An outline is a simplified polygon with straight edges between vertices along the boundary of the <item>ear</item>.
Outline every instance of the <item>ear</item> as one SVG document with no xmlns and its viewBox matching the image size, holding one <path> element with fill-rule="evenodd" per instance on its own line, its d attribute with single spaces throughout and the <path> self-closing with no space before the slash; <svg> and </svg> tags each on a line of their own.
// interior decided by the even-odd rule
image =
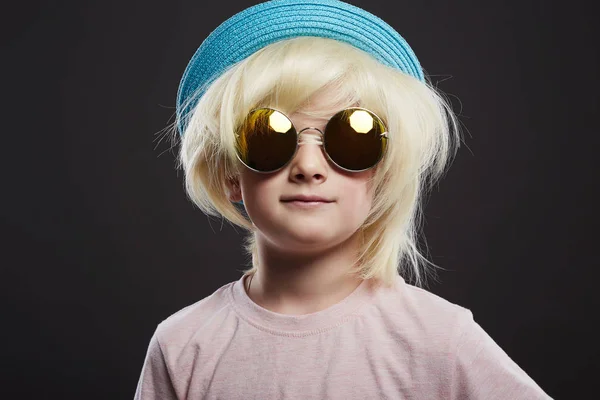
<svg viewBox="0 0 600 400">
<path fill-rule="evenodd" d="M 226 186 L 226 193 L 229 200 L 230 201 L 236 203 L 242 201 L 241 189 L 240 188 L 239 181 L 236 177 L 235 179 L 228 179 L 225 184 Z"/>
</svg>

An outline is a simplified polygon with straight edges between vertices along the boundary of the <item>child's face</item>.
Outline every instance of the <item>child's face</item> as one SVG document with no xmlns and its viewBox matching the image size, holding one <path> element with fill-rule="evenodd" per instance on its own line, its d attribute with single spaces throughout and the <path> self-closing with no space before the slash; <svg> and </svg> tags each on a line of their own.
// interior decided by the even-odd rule
<svg viewBox="0 0 600 400">
<path fill-rule="evenodd" d="M 375 169 L 354 173 L 341 170 L 329 161 L 323 152 L 323 147 L 307 139 L 308 143 L 300 145 L 293 159 L 281 170 L 268 174 L 261 174 L 243 167 L 239 179 L 239 188 L 234 190 L 230 198 L 234 201 L 243 199 L 244 205 L 250 218 L 258 230 L 269 242 L 282 249 L 299 250 L 312 250 L 325 249 L 341 243 L 353 235 L 365 220 L 371 208 L 373 193 L 372 185 L 368 181 L 374 174 Z M 296 129 L 300 130 L 306 127 L 315 127 L 323 131 L 328 120 L 320 120 L 297 113 L 289 115 Z M 284 198 L 299 195 L 320 196 L 332 202 L 307 207 L 301 203 L 285 202 Z M 320 135 L 316 130 L 306 130 L 301 135 L 314 136 Z M 319 107 L 318 101 L 312 101 L 311 107 Z"/>
</svg>

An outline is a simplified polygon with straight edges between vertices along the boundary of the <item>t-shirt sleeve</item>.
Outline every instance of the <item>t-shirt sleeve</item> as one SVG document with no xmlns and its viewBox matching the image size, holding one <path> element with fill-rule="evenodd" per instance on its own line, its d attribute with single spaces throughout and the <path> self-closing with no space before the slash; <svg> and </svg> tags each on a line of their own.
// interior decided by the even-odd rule
<svg viewBox="0 0 600 400">
<path fill-rule="evenodd" d="M 149 345 L 136 390 L 134 400 L 175 400 L 178 398 L 174 388 L 169 370 L 166 363 L 160 342 L 156 331 L 150 341 Z"/>
<path fill-rule="evenodd" d="M 462 316 L 462 329 L 456 343 L 453 373 L 451 388 L 451 399 L 488 400 L 524 400 L 551 399 L 495 342 L 474 319 L 471 310 L 465 310 Z"/>
</svg>

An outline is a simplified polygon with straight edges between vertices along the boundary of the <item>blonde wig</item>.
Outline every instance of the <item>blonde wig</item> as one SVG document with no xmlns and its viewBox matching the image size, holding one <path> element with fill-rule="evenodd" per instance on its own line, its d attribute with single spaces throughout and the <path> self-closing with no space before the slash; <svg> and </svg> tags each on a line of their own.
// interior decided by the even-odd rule
<svg viewBox="0 0 600 400">
<path fill-rule="evenodd" d="M 259 270 L 254 226 L 242 209 L 228 200 L 227 182 L 234 182 L 243 166 L 236 157 L 234 131 L 251 109 L 268 105 L 288 114 L 301 110 L 315 94 L 326 91 L 332 106 L 319 110 L 317 117 L 327 117 L 348 106 L 355 105 L 372 110 L 386 122 L 390 136 L 388 152 L 375 169 L 372 183 L 375 187 L 372 208 L 360 230 L 363 238 L 357 261 L 348 273 L 358 274 L 364 279 L 374 278 L 389 286 L 398 274 L 422 287 L 438 267 L 422 255 L 418 241 L 423 219 L 422 206 L 424 197 L 445 172 L 461 142 L 458 120 L 446 98 L 427 80 L 423 82 L 396 69 L 383 65 L 369 54 L 343 42 L 317 37 L 299 37 L 270 44 L 231 67 L 205 87 L 197 89 L 202 95 L 190 113 L 178 118 L 186 118 L 187 126 L 181 138 L 178 166 L 184 169 L 186 191 L 193 203 L 209 216 L 220 216 L 248 231 L 244 246 L 252 264 L 244 273 L 251 274 Z M 172 132 L 174 140 L 179 139 L 176 120 Z"/>
</svg>

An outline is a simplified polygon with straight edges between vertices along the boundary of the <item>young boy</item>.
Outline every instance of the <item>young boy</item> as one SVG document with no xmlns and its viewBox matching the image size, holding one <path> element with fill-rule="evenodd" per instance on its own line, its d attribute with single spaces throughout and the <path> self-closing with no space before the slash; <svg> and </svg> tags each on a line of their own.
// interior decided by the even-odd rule
<svg viewBox="0 0 600 400">
<path fill-rule="evenodd" d="M 402 37 L 382 20 L 357 7 L 335 0 L 276 0 L 251 7 L 223 22 L 201 45 L 186 69 L 179 88 L 177 127 L 182 140 L 180 157 L 189 197 L 205 214 L 222 216 L 250 232 L 246 245 L 253 265 L 241 278 L 160 322 L 151 340 L 134 398 L 141 399 L 546 399 L 550 398 L 483 330 L 468 310 L 405 282 L 404 276 L 412 276 L 419 286 L 430 271 L 417 246 L 421 199 L 428 185 L 440 177 L 459 144 L 457 121 L 446 102 L 426 80 L 417 58 Z"/>
</svg>

